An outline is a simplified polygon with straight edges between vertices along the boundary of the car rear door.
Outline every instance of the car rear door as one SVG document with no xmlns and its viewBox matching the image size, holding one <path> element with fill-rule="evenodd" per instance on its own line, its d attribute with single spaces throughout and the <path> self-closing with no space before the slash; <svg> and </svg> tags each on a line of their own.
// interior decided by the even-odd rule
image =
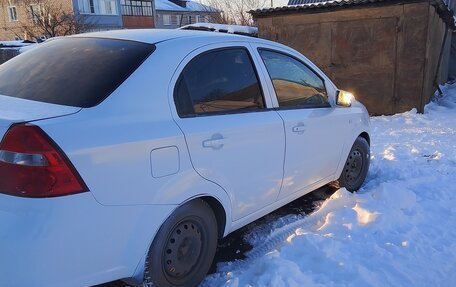
<svg viewBox="0 0 456 287">
<path fill-rule="evenodd" d="M 219 185 L 228 193 L 232 204 L 232 220 L 235 221 L 252 213 L 276 201 L 282 184 L 285 146 L 285 139 L 282 120 L 272 107 L 271 97 L 260 86 L 260 79 L 252 60 L 250 47 L 241 42 L 205 46 L 189 54 L 183 61 L 171 83 L 173 93 L 171 107 L 175 120 L 184 133 L 193 166 L 202 177 Z"/>
<path fill-rule="evenodd" d="M 258 56 L 264 64 L 263 69 L 269 76 L 271 89 L 275 95 L 277 111 L 284 123 L 286 138 L 286 151 L 283 186 L 278 199 L 282 199 L 306 188 L 310 191 L 335 179 L 335 174 L 340 161 L 344 143 L 349 126 L 350 116 L 341 109 L 335 107 L 334 101 L 336 89 L 322 73 L 306 59 L 299 54 L 284 50 L 274 46 L 257 45 Z"/>
</svg>

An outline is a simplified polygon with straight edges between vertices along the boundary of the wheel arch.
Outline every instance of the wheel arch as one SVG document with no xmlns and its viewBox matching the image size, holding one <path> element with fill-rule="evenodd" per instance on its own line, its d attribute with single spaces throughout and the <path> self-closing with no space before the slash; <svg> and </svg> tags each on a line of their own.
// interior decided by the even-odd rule
<svg viewBox="0 0 456 287">
<path fill-rule="evenodd" d="M 365 139 L 369 145 L 370 146 L 371 144 L 370 137 L 368 133 L 364 131 L 365 132 L 363 132 L 357 136 L 360 137 L 361 137 Z"/>
<path fill-rule="evenodd" d="M 220 239 L 224 237 L 225 232 L 227 225 L 226 218 L 227 220 L 227 215 L 225 210 L 223 206 L 220 201 L 215 198 L 211 196 L 203 196 L 198 198 L 204 201 L 210 206 L 213 211 L 217 221 L 218 231 L 218 238 Z"/>
<path fill-rule="evenodd" d="M 369 133 L 365 130 L 369 130 L 368 128 L 358 127 L 360 128 L 355 128 L 355 131 L 351 132 L 348 141 L 344 143 L 344 145 L 339 164 L 337 170 L 335 174 L 334 180 L 338 179 L 342 173 L 344 165 L 345 162 L 351 149 L 353 144 L 358 137 L 364 138 L 367 142 L 370 148 L 371 143 L 371 139 Z"/>
</svg>

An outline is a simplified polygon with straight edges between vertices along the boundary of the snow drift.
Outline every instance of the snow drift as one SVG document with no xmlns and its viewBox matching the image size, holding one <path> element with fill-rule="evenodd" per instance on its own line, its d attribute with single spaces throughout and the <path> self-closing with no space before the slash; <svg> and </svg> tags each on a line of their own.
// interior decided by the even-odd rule
<svg viewBox="0 0 456 287">
<path fill-rule="evenodd" d="M 256 286 L 454 286 L 456 282 L 456 84 L 443 87 L 445 96 L 427 105 L 424 114 L 417 114 L 415 110 L 397 115 L 371 118 L 372 131 L 371 164 L 368 177 L 362 189 L 353 195 L 342 188 L 310 215 L 295 218 L 286 225 L 266 232 L 262 229 L 249 234 L 247 238 L 254 247 L 245 260 L 219 264 L 217 273 L 208 276 L 202 286 L 229 286 L 233 287 Z"/>
</svg>

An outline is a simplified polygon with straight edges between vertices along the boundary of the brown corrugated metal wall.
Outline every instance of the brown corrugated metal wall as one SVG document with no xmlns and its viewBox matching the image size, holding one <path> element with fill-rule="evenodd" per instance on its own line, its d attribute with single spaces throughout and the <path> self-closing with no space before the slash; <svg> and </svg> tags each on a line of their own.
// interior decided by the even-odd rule
<svg viewBox="0 0 456 287">
<path fill-rule="evenodd" d="M 428 2 L 389 5 L 378 7 L 363 7 L 339 9 L 331 11 L 319 11 L 319 13 L 294 13 L 264 16 L 256 18 L 260 37 L 281 42 L 296 49 L 308 57 L 328 74 L 339 88 L 351 91 L 366 105 L 371 113 L 376 115 L 402 112 L 415 108 L 422 112 L 424 104 L 428 102 L 436 87 L 433 84 L 442 41 L 446 25 Z M 445 49 L 445 55 L 443 61 L 447 61 L 449 49 Z M 439 77 L 440 82 L 447 80 L 444 74 Z M 451 42 L 451 35 L 447 41 Z"/>
</svg>

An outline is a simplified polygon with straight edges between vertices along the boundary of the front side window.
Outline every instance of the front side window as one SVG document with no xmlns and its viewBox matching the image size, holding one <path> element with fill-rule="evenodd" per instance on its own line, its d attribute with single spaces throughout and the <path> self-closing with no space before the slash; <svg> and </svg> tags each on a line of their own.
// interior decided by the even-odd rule
<svg viewBox="0 0 456 287">
<path fill-rule="evenodd" d="M 217 50 L 204 53 L 198 56 L 189 63 L 182 73 L 177 83 L 174 95 L 177 110 L 180 117 L 189 117 L 201 114 L 216 113 L 232 113 L 258 110 L 266 108 L 264 102 L 257 75 L 247 50 L 243 48 L 231 48 L 229 49 Z"/>
<path fill-rule="evenodd" d="M 292 108 L 307 108 L 330 107 L 324 81 L 314 72 L 303 63 L 290 56 L 268 50 L 260 50 L 260 54 L 265 64 L 273 84 L 279 103 L 279 107 Z"/>
<path fill-rule="evenodd" d="M 8 13 L 9 21 L 18 21 L 17 15 L 17 11 L 15 6 L 12 6 L 8 7 Z"/>
</svg>

